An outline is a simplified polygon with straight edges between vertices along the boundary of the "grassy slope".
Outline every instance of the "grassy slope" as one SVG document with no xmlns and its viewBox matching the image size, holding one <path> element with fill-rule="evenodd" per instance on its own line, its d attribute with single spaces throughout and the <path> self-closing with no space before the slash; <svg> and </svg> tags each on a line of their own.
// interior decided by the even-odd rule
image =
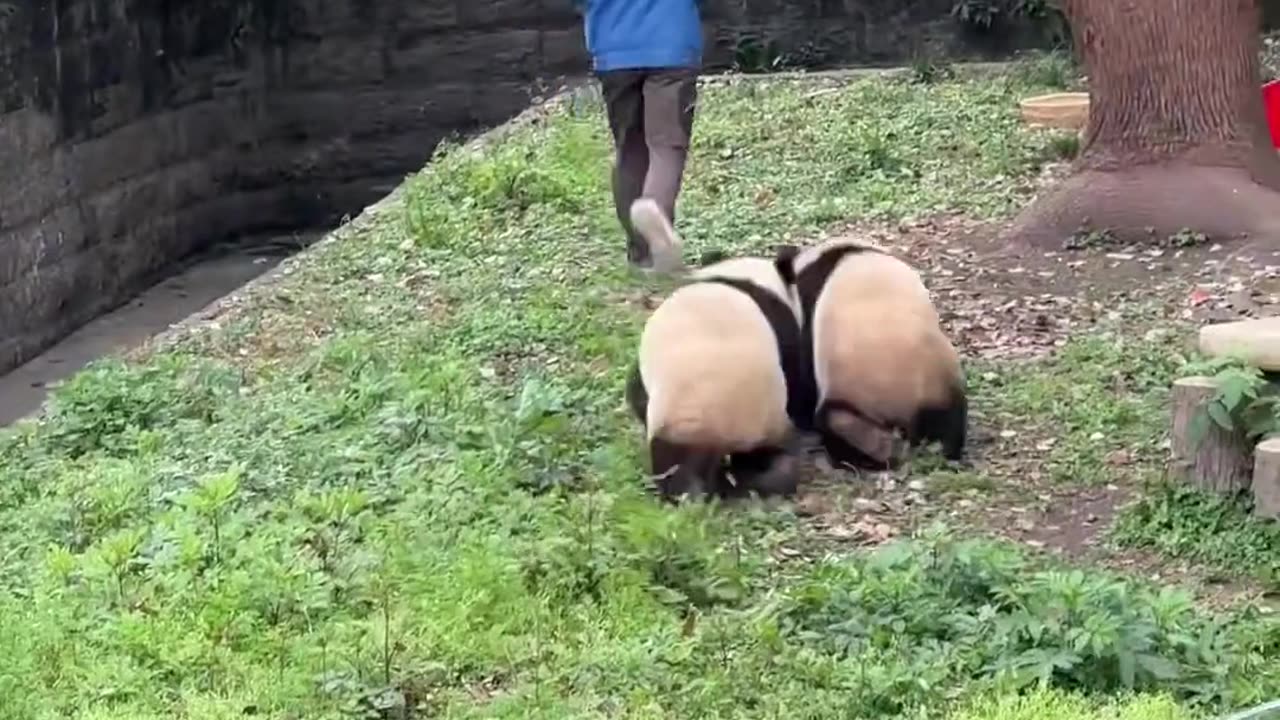
<svg viewBox="0 0 1280 720">
<path fill-rule="evenodd" d="M 0 438 L 0 718 L 343 717 L 405 703 L 448 717 L 851 717 L 906 712 L 932 717 L 960 696 L 995 693 L 1042 676 L 1061 686 L 1106 694 L 1131 684 L 1204 702 L 1247 703 L 1276 690 L 1274 629 L 1238 618 L 1219 635 L 1186 602 L 1093 577 L 1043 573 L 999 547 L 931 540 L 860 558 L 781 563 L 767 551 L 793 530 L 786 514 L 659 508 L 641 492 L 638 432 L 621 407 L 621 381 L 643 314 L 626 300 L 636 287 L 621 266 L 621 244 L 607 202 L 607 154 L 600 108 L 585 104 L 478 155 L 451 150 L 408 185 L 404 210 L 316 250 L 297 272 L 234 322 L 136 366 L 101 363 L 59 391 L 50 418 Z M 870 81 L 822 95 L 805 86 L 749 84 L 705 93 L 682 222 L 694 245 L 751 250 L 855 214 L 902 217 L 947 208 L 992 215 L 1009 209 L 1047 151 L 1047 140 L 1018 131 L 1011 91 L 998 81 L 924 87 Z M 992 701 L 956 711 L 964 718 L 1113 716 L 1092 701 L 1043 696 L 1055 715 Z M 1142 699 L 1126 718 L 1180 717 L 1159 699 Z"/>
</svg>

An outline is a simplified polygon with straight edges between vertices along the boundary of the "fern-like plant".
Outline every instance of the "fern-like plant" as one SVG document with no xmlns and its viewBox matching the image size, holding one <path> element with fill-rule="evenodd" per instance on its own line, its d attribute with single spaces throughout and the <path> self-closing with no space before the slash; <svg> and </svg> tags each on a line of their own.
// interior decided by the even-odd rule
<svg viewBox="0 0 1280 720">
<path fill-rule="evenodd" d="M 1193 443 L 1199 445 L 1211 423 L 1228 432 L 1242 432 L 1251 443 L 1280 431 L 1280 393 L 1269 383 L 1261 370 L 1251 366 L 1236 357 L 1223 357 L 1200 362 L 1187 366 L 1192 373 L 1212 376 L 1217 390 L 1202 412 L 1194 418 L 1190 429 Z"/>
</svg>

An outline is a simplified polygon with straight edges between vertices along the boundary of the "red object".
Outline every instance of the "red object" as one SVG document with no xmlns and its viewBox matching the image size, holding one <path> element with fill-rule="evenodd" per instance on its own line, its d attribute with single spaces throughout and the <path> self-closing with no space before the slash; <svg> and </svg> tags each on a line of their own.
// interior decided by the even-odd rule
<svg viewBox="0 0 1280 720">
<path fill-rule="evenodd" d="M 1275 80 L 1263 85 L 1263 97 L 1273 145 L 1280 150 L 1280 80 Z"/>
</svg>

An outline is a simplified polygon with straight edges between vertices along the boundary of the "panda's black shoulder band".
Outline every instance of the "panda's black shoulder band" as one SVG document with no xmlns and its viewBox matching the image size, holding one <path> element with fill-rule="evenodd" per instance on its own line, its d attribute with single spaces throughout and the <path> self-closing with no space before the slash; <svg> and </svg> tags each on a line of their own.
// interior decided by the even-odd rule
<svg viewBox="0 0 1280 720">
<path fill-rule="evenodd" d="M 839 263 L 848 256 L 863 253 L 877 253 L 882 252 L 875 248 L 857 245 L 840 245 L 823 251 L 816 260 L 809 264 L 799 273 L 795 275 L 795 282 L 802 310 L 806 318 L 810 316 L 817 301 L 818 296 Z"/>
<path fill-rule="evenodd" d="M 801 325 L 791 307 L 779 297 L 755 283 L 742 279 L 711 276 L 701 279 L 696 282 L 723 284 L 744 293 L 755 303 L 767 321 L 775 336 L 788 393 L 788 413 L 797 425 L 805 428 L 809 426 L 817 399 L 817 389 L 808 366 L 808 349 Z"/>
<path fill-rule="evenodd" d="M 776 250 L 774 262 L 774 266 L 776 270 L 787 285 L 796 285 L 796 275 L 794 265 L 795 260 L 799 254 L 800 250 L 797 246 L 788 244 L 778 246 Z"/>
</svg>

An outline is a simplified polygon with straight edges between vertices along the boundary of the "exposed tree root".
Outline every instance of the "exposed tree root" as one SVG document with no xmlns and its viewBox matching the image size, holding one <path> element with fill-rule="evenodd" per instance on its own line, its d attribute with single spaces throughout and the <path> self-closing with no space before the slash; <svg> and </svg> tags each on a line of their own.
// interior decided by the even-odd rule
<svg viewBox="0 0 1280 720">
<path fill-rule="evenodd" d="M 1006 237 L 1014 243 L 1040 250 L 1058 250 L 1081 229 L 1108 232 L 1120 242 L 1159 241 L 1187 228 L 1218 241 L 1246 237 L 1255 245 L 1280 249 L 1280 192 L 1255 183 L 1245 169 L 1177 164 L 1142 166 L 1115 172 L 1088 170 L 1076 174 L 1035 201 L 1015 220 Z"/>
</svg>

